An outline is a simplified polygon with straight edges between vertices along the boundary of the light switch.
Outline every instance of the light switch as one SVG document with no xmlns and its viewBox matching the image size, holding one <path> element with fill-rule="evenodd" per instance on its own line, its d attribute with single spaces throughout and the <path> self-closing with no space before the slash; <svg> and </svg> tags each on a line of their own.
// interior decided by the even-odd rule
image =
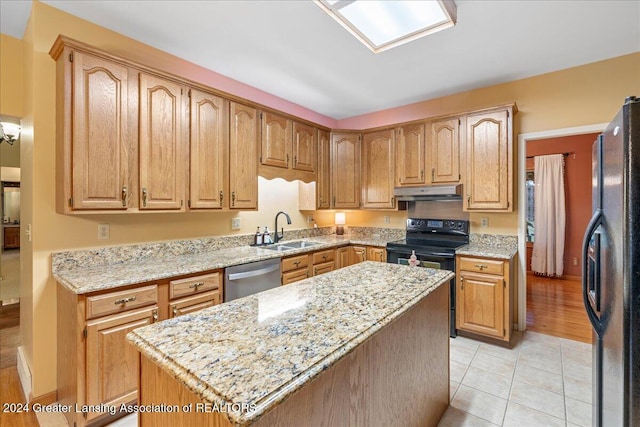
<svg viewBox="0 0 640 427">
<path fill-rule="evenodd" d="M 236 230 L 241 228 L 241 222 L 240 218 L 232 218 L 231 229 Z"/>
</svg>

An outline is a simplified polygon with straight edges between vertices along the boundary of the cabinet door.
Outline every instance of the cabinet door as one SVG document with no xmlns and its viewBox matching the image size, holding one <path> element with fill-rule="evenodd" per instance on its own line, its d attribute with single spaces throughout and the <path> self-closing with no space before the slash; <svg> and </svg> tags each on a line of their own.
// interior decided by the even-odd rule
<svg viewBox="0 0 640 427">
<path fill-rule="evenodd" d="M 316 202 L 317 209 L 329 209 L 331 206 L 330 165 L 330 140 L 328 132 L 318 130 L 318 167 L 317 171 Z"/>
<path fill-rule="evenodd" d="M 372 247 L 367 247 L 367 254 L 366 259 L 368 260 L 382 262 L 386 262 L 386 249 L 384 248 Z"/>
<path fill-rule="evenodd" d="M 457 328 L 498 338 L 503 338 L 506 334 L 504 319 L 504 306 L 505 282 L 503 276 L 483 275 L 462 272 L 459 274 L 458 289 L 456 295 L 456 306 Z"/>
<path fill-rule="evenodd" d="M 360 135 L 355 133 L 337 133 L 332 135 L 331 148 L 331 154 L 332 160 L 331 164 L 332 176 L 331 182 L 332 190 L 332 208 L 360 208 Z"/>
<path fill-rule="evenodd" d="M 293 122 L 293 169 L 296 170 L 315 172 L 316 138 L 316 128 L 311 126 L 295 122 Z"/>
<path fill-rule="evenodd" d="M 72 201 L 71 205 L 74 210 L 91 209 L 107 210 L 111 209 L 122 210 L 128 207 L 127 191 L 129 187 L 129 172 L 127 160 L 128 77 L 128 69 L 124 66 L 79 52 L 74 52 L 73 68 L 72 147 Z"/>
<path fill-rule="evenodd" d="M 379 132 L 364 134 L 363 138 L 362 157 L 362 208 L 375 209 L 392 209 L 394 206 L 394 192 L 393 194 L 395 176 L 394 167 L 395 162 L 394 149 L 394 130 L 386 130 Z"/>
<path fill-rule="evenodd" d="M 335 259 L 336 269 L 346 267 L 350 265 L 350 248 L 348 247 L 341 247 L 336 249 Z"/>
<path fill-rule="evenodd" d="M 467 117 L 466 148 L 467 170 L 464 186 L 467 200 L 463 207 L 469 211 L 512 211 L 512 155 L 512 143 L 510 119 L 510 110 L 475 114 Z"/>
<path fill-rule="evenodd" d="M 232 102 L 230 106 L 230 138 L 229 185 L 231 196 L 230 209 L 257 209 L 258 175 L 258 146 L 259 122 L 256 109 Z"/>
<path fill-rule="evenodd" d="M 128 344 L 125 337 L 129 332 L 137 328 L 151 324 L 157 316 L 157 305 L 142 309 L 101 318 L 87 323 L 86 350 L 86 405 L 105 405 L 116 406 L 136 400 L 139 374 L 139 353 L 133 346 Z M 87 422 L 105 413 L 98 412 L 87 412 Z"/>
<path fill-rule="evenodd" d="M 261 164 L 283 168 L 289 168 L 292 135 L 292 129 L 291 120 L 279 115 L 268 112 L 260 112 L 262 130 L 261 137 Z"/>
<path fill-rule="evenodd" d="M 190 179 L 189 208 L 194 209 L 222 209 L 226 200 L 224 192 L 227 186 L 226 177 L 226 172 L 228 145 L 228 100 L 194 89 L 190 89 Z"/>
<path fill-rule="evenodd" d="M 426 183 L 425 176 L 425 127 L 422 123 L 420 124 L 409 125 L 399 128 L 398 133 L 396 156 L 396 173 L 398 186 L 423 185 Z"/>
<path fill-rule="evenodd" d="M 431 148 L 430 158 L 431 170 L 431 183 L 437 184 L 446 183 L 456 183 L 460 181 L 460 176 L 459 167 L 460 119 L 456 118 L 435 122 L 431 124 L 431 138 L 430 142 Z"/>
<path fill-rule="evenodd" d="M 366 247 L 356 246 L 351 246 L 349 249 L 350 254 L 349 259 L 349 263 L 350 265 L 355 264 L 366 261 Z"/>
<path fill-rule="evenodd" d="M 184 210 L 185 176 L 186 153 L 185 146 L 185 136 L 183 130 L 184 111 L 182 94 L 184 88 L 177 83 L 140 72 L 139 123 L 140 209 L 145 210 L 165 209 L 170 210 Z"/>
</svg>

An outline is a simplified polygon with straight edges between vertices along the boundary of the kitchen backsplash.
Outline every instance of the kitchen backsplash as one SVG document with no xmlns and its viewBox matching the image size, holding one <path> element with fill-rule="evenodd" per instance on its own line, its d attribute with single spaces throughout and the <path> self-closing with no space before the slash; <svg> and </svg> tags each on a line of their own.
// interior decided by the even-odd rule
<svg viewBox="0 0 640 427">
<path fill-rule="evenodd" d="M 52 253 L 52 272 L 64 271 L 82 267 L 83 268 L 103 266 L 132 261 L 200 253 L 253 244 L 253 234 L 243 234 L 241 235 L 234 235 L 162 242 L 145 243 L 132 245 L 116 246 Z M 361 237 L 374 236 L 384 238 L 398 236 L 397 240 L 404 237 L 404 230 L 367 227 L 349 227 L 346 234 Z M 335 227 L 323 227 L 315 229 L 284 230 L 285 240 L 300 239 L 335 234 Z"/>
</svg>

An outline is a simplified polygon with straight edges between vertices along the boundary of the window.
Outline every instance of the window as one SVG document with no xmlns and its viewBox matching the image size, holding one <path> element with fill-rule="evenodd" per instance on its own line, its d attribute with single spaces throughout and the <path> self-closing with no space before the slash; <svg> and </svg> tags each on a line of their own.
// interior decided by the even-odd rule
<svg viewBox="0 0 640 427">
<path fill-rule="evenodd" d="M 456 19 L 456 10 L 455 3 L 451 0 L 411 0 L 407 1 L 343 0 L 315 0 L 316 4 L 345 28 L 360 41 L 375 53 L 394 47 L 455 25 Z"/>
</svg>

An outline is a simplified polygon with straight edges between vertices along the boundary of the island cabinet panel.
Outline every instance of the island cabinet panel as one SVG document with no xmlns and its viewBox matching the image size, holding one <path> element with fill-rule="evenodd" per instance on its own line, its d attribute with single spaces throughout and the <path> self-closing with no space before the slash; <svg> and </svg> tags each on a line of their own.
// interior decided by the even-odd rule
<svg viewBox="0 0 640 427">
<path fill-rule="evenodd" d="M 317 147 L 317 131 L 314 127 L 294 121 L 293 124 L 293 159 L 292 168 L 295 170 L 315 172 L 315 162 Z"/>
<path fill-rule="evenodd" d="M 175 210 L 184 211 L 186 162 L 186 139 L 183 127 L 185 107 L 183 103 L 184 85 L 148 74 L 140 73 L 139 78 L 139 121 L 140 204 L 140 210 Z"/>
<path fill-rule="evenodd" d="M 292 136 L 292 124 L 291 120 L 280 115 L 269 112 L 260 112 L 261 128 L 261 153 L 260 160 L 263 165 L 285 168 L 289 168 L 291 154 Z"/>
<path fill-rule="evenodd" d="M 319 130 L 317 134 L 318 136 L 317 161 L 317 174 L 316 197 L 316 209 L 329 209 L 331 206 L 331 190 L 330 147 L 331 145 L 329 132 Z"/>
<path fill-rule="evenodd" d="M 90 321 L 87 325 L 86 351 L 87 381 L 86 401 L 87 405 L 118 405 L 136 400 L 138 387 L 137 375 L 139 371 L 139 354 L 132 346 L 126 345 L 126 334 L 136 328 L 151 324 L 157 316 L 157 306 L 152 306 L 147 308 Z M 85 418 L 89 421 L 105 414 L 104 412 L 88 411 Z M 72 370 L 72 365 L 67 367 Z"/>
<path fill-rule="evenodd" d="M 502 211 L 509 212 L 513 211 L 513 156 L 512 127 L 511 118 L 513 109 L 503 109 L 498 111 L 484 112 L 467 116 L 467 125 L 465 150 L 466 154 L 467 172 L 465 176 L 464 189 L 466 196 L 466 202 L 462 205 L 466 211 Z"/>
<path fill-rule="evenodd" d="M 381 426 L 437 426 L 449 403 L 449 333 L 448 327 L 449 305 L 449 288 L 443 284 L 406 312 L 362 343 L 345 356 L 256 420 L 253 426 L 349 426 L 358 427 Z M 140 405 L 196 405 L 204 403 L 181 382 L 143 355 L 141 359 Z M 202 413 L 193 410 L 189 412 L 144 412 L 139 414 L 140 426 L 231 426 L 225 412 Z"/>
<path fill-rule="evenodd" d="M 391 129 L 383 131 L 363 134 L 362 151 L 362 208 L 367 209 L 393 209 L 395 205 L 394 196 L 395 168 L 395 132 Z"/>
<path fill-rule="evenodd" d="M 230 102 L 230 136 L 229 149 L 230 153 L 229 168 L 229 187 L 231 194 L 230 209 L 257 209 L 258 189 L 258 149 L 260 129 L 260 123 L 258 113 L 256 109 L 238 103 Z"/>
<path fill-rule="evenodd" d="M 430 153 L 429 157 L 431 180 L 431 184 L 459 183 L 461 179 L 459 167 L 460 163 L 459 153 L 461 118 L 453 118 L 446 120 L 438 121 L 431 123 Z"/>
<path fill-rule="evenodd" d="M 336 209 L 347 208 L 359 208 L 361 188 L 360 179 L 360 152 L 361 138 L 359 134 L 355 133 L 334 133 L 331 137 L 331 172 L 332 200 L 331 207 Z"/>
<path fill-rule="evenodd" d="M 58 114 L 62 121 L 58 132 L 68 134 L 58 142 L 64 141 L 64 147 L 58 151 L 69 163 L 63 174 L 58 177 L 64 187 L 63 192 L 67 194 L 65 202 L 69 210 L 126 210 L 129 206 L 127 195 L 130 184 L 128 160 L 129 135 L 127 118 L 129 113 L 128 84 L 128 67 L 87 53 L 75 51 L 59 61 L 64 61 L 68 58 L 68 62 L 62 65 L 67 69 L 66 73 L 59 70 L 59 82 L 63 83 L 58 88 L 59 99 L 67 93 L 67 97 L 59 100 Z"/>
<path fill-rule="evenodd" d="M 456 308 L 456 327 L 462 335 L 469 333 L 499 340 L 499 341 L 509 343 L 511 339 L 511 322 L 513 311 L 513 270 L 512 261 L 478 257 L 458 256 L 456 264 L 457 273 Z"/>
<path fill-rule="evenodd" d="M 195 89 L 190 89 L 189 95 L 190 103 L 190 163 L 189 186 L 189 209 L 223 209 L 229 195 L 225 193 L 228 186 L 227 179 L 228 174 L 227 170 L 229 115 L 229 102 L 223 98 Z"/>
<path fill-rule="evenodd" d="M 396 160 L 396 186 L 401 186 L 424 185 L 426 182 L 425 169 L 425 125 L 422 123 L 399 127 L 397 133 Z"/>
</svg>

